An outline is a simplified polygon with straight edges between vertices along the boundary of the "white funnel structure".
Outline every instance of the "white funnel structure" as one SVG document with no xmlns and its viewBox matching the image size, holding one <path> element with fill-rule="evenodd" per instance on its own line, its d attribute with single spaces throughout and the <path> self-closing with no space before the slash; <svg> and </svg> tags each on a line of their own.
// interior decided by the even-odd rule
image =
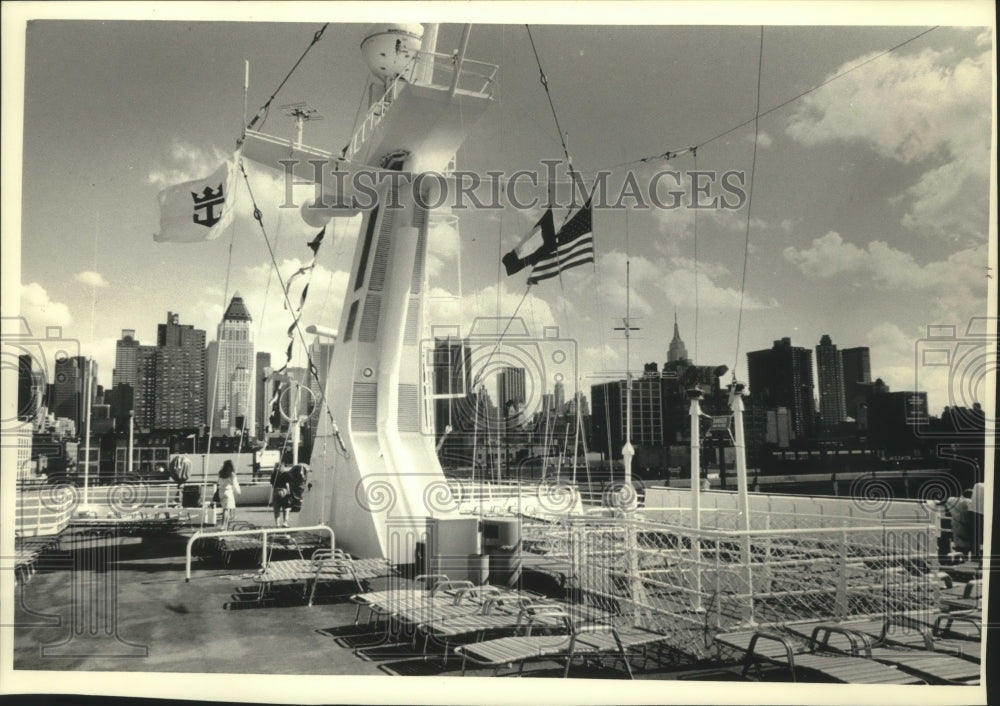
<svg viewBox="0 0 1000 706">
<path fill-rule="evenodd" d="M 414 545 L 422 532 L 426 516 L 438 514 L 433 505 L 449 493 L 434 447 L 432 405 L 424 400 L 420 343 L 423 326 L 428 213 L 414 198 L 414 181 L 420 172 L 444 172 L 472 126 L 490 104 L 494 66 L 464 61 L 462 56 L 436 57 L 431 46 L 418 51 L 422 27 L 409 25 L 386 25 L 368 30 L 361 48 L 375 75 L 379 93 L 345 154 L 348 161 L 404 173 L 395 182 L 379 179 L 377 205 L 365 211 L 324 396 L 339 426 L 339 438 L 323 423 L 315 441 L 311 465 L 313 489 L 305 498 L 300 524 L 329 523 L 335 531 L 338 546 L 364 557 L 384 556 L 398 562 L 412 562 Z M 433 82 L 437 72 L 445 82 Z"/>
</svg>

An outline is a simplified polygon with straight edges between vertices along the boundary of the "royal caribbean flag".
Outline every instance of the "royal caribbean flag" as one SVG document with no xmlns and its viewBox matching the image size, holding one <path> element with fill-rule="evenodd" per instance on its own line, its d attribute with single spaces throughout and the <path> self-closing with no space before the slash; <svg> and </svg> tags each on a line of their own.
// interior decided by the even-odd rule
<svg viewBox="0 0 1000 706">
<path fill-rule="evenodd" d="M 530 265 L 534 264 L 555 250 L 556 242 L 556 236 L 552 211 L 548 209 L 530 231 L 525 235 L 517 246 L 503 257 L 502 261 L 508 276 L 512 275 Z"/>
<path fill-rule="evenodd" d="M 160 231 L 153 236 L 155 242 L 201 242 L 215 239 L 229 226 L 233 217 L 234 188 L 236 184 L 236 156 L 231 160 L 223 163 L 209 177 L 172 186 L 159 192 L 158 198 L 160 209 Z"/>
<path fill-rule="evenodd" d="M 591 203 L 589 199 L 586 204 L 556 233 L 554 246 L 536 261 L 526 284 L 531 285 L 558 275 L 565 270 L 594 261 Z"/>
</svg>

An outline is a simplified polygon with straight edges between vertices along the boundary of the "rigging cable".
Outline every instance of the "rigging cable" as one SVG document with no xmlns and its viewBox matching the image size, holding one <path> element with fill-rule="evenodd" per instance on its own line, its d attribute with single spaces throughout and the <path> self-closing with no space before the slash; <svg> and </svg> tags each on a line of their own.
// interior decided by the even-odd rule
<svg viewBox="0 0 1000 706">
<path fill-rule="evenodd" d="M 571 174 L 573 173 L 573 167 L 564 136 L 563 132 L 560 126 L 550 91 L 549 92 L 548 81 L 541 64 L 539 56 L 531 33 L 530 26 L 526 24 L 525 26 L 528 36 L 536 61 L 539 71 L 539 80 L 545 91 L 562 146 L 568 169 Z"/>
<path fill-rule="evenodd" d="M 605 168 L 611 170 L 661 158 L 668 159 L 707 145 L 732 133 L 741 128 L 753 123 L 762 118 L 841 78 L 886 55 L 895 51 L 935 30 L 939 26 L 934 26 L 919 33 L 839 73 L 762 112 L 757 111 L 754 116 L 712 137 L 698 143 L 692 147 L 664 152 L 663 154 L 644 157 Z"/>
<path fill-rule="evenodd" d="M 248 175 L 241 161 L 240 167 L 253 207 L 253 217 L 257 221 L 261 231 L 271 259 L 273 269 L 281 287 L 286 307 L 291 310 L 292 306 L 288 296 L 286 284 L 280 273 L 274 252 L 263 221 L 263 214 L 257 204 L 250 184 Z M 299 323 L 299 319 L 297 317 L 293 324 L 292 329 L 297 333 L 303 349 L 306 353 L 307 361 L 307 369 L 319 386 L 318 374 L 309 354 L 304 334 Z M 328 404 L 325 404 L 325 410 L 335 435 L 339 436 L 338 427 Z M 338 444 L 339 452 L 345 456 L 348 452 Z"/>
<path fill-rule="evenodd" d="M 745 234 L 745 242 L 740 295 L 740 301 L 736 337 L 736 347 L 733 365 L 733 381 L 736 381 L 736 372 L 738 365 L 745 291 L 746 287 L 747 267 L 749 251 L 753 193 L 759 133 L 758 120 L 754 119 L 754 142 L 747 201 L 747 212 Z M 760 26 L 760 33 L 756 94 L 756 104 L 755 115 L 759 112 L 764 28 Z"/>
<path fill-rule="evenodd" d="M 285 84 L 296 70 L 312 48 L 322 37 L 330 23 L 325 23 L 314 35 L 310 43 L 302 54 L 271 96 L 259 110 L 255 116 L 246 127 L 247 130 L 252 129 L 259 119 L 261 129 L 266 120 L 268 111 L 271 104 Z"/>
</svg>

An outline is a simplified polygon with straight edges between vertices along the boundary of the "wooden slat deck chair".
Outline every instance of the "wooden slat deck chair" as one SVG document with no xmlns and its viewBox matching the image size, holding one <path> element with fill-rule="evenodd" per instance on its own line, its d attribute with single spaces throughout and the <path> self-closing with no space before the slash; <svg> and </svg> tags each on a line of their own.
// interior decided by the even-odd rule
<svg viewBox="0 0 1000 706">
<path fill-rule="evenodd" d="M 942 608 L 948 611 L 982 611 L 982 580 L 974 579 L 961 586 L 956 586 L 941 592 L 940 601 Z"/>
<path fill-rule="evenodd" d="M 931 627 L 931 634 L 935 639 L 948 638 L 959 638 L 973 641 L 978 644 L 982 642 L 982 618 L 981 611 L 962 611 L 937 614 L 934 618 Z"/>
<path fill-rule="evenodd" d="M 786 635 L 770 630 L 732 632 L 716 635 L 714 640 L 723 645 L 745 654 L 741 675 L 746 678 L 752 666 L 756 667 L 759 675 L 761 662 L 785 668 L 792 682 L 823 680 L 855 684 L 924 684 L 924 680 L 895 668 L 869 659 L 829 652 L 821 653 L 816 651 L 819 646 L 815 644 L 805 645 Z"/>
<path fill-rule="evenodd" d="M 834 625 L 862 634 L 870 640 L 872 647 L 902 647 L 922 650 L 960 657 L 971 662 L 980 663 L 980 644 L 978 640 L 949 636 L 946 630 L 937 634 L 926 621 L 933 620 L 931 616 L 925 616 L 925 621 L 903 614 L 878 617 L 851 619 L 835 623 L 824 621 L 811 621 L 807 623 L 786 625 L 786 628 L 802 634 L 820 625 Z"/>
<path fill-rule="evenodd" d="M 578 644 L 593 648 L 599 656 L 608 653 L 617 655 L 619 651 L 631 678 L 632 669 L 628 659 L 629 653 L 639 651 L 646 661 L 648 647 L 655 645 L 661 645 L 670 636 L 665 633 L 633 625 L 591 625 L 578 629 Z"/>
<path fill-rule="evenodd" d="M 421 623 L 418 628 L 424 635 L 423 653 L 426 660 L 429 644 L 431 640 L 443 645 L 444 664 L 446 664 L 450 652 L 449 645 L 451 641 L 471 635 L 475 637 L 475 641 L 480 641 L 488 634 L 507 632 L 517 632 L 527 625 L 529 617 L 534 616 L 542 623 L 542 611 L 556 611 L 547 622 L 550 626 L 559 624 L 556 614 L 561 615 L 565 606 L 547 600 L 537 601 L 528 596 L 522 596 L 514 603 L 493 597 L 489 599 L 473 614 L 447 616 Z"/>
<path fill-rule="evenodd" d="M 392 574 L 393 570 L 390 564 L 382 558 L 356 559 L 338 549 L 321 548 L 314 551 L 312 560 L 315 570 L 311 583 L 308 605 L 313 605 L 318 586 L 324 583 L 353 582 L 358 591 L 366 590 L 368 580 Z"/>
<path fill-rule="evenodd" d="M 874 646 L 871 637 L 840 625 L 821 625 L 814 628 L 809 638 L 811 644 L 821 645 L 821 649 L 830 649 L 855 656 L 859 656 L 892 666 L 921 678 L 931 684 L 979 684 L 980 664 L 956 656 L 938 653 L 922 649 L 900 648 L 888 646 Z M 849 652 L 830 645 L 831 638 L 836 634 L 845 635 L 853 646 Z"/>
<path fill-rule="evenodd" d="M 360 593 L 351 597 L 352 602 L 357 604 L 355 624 L 359 624 L 361 608 L 369 609 L 369 623 L 374 616 L 382 616 L 385 612 L 380 606 L 384 605 L 386 601 L 407 599 L 417 595 L 426 595 L 440 583 L 449 581 L 447 575 L 441 574 L 432 574 L 430 575 L 418 575 L 414 580 L 414 585 L 406 588 L 395 588 L 378 591 L 371 591 Z M 470 581 L 457 582 L 462 586 L 472 586 Z M 454 596 L 454 589 L 444 591 L 447 595 Z"/>
<path fill-rule="evenodd" d="M 576 630 L 569 616 L 560 611 L 543 611 L 537 616 L 529 617 L 525 630 L 525 634 L 473 643 L 456 647 L 455 651 L 463 656 L 462 672 L 463 676 L 470 661 L 479 666 L 493 667 L 495 677 L 503 666 L 518 663 L 518 677 L 522 674 L 526 662 L 539 659 L 556 660 L 565 659 L 570 660 L 572 655 L 582 654 L 586 651 L 596 653 L 595 649 L 585 645 L 576 645 Z M 564 633 L 540 635 L 531 633 L 534 627 L 550 627 L 552 618 L 557 618 Z"/>
</svg>

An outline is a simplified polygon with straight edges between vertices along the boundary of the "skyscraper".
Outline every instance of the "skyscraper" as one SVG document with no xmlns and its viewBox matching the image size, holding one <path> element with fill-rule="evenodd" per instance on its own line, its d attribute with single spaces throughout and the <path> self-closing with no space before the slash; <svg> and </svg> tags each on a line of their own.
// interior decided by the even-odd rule
<svg viewBox="0 0 1000 706">
<path fill-rule="evenodd" d="M 847 414 L 846 408 L 841 357 L 837 348 L 833 343 L 829 335 L 824 334 L 816 348 L 816 361 L 821 415 L 824 426 L 833 427 L 843 422 Z"/>
<path fill-rule="evenodd" d="M 156 373 L 156 346 L 141 346 L 134 329 L 123 329 L 121 337 L 116 343 L 115 366 L 112 373 L 112 388 L 110 397 L 111 415 L 114 419 L 116 428 L 120 430 L 128 430 L 129 412 L 134 412 L 134 423 L 137 429 L 150 429 L 155 423 Z"/>
<path fill-rule="evenodd" d="M 179 429 L 199 427 L 206 421 L 201 401 L 205 398 L 205 344 L 206 332 L 191 325 L 180 325 L 178 313 L 168 312 L 167 322 L 158 326 L 157 332 L 154 419 L 154 426 L 163 429 Z"/>
<path fill-rule="evenodd" d="M 61 417 L 73 420 L 79 433 L 83 431 L 85 419 L 85 413 L 93 403 L 96 389 L 97 364 L 81 356 L 56 359 L 55 370 L 55 380 L 53 388 L 53 399 L 50 411 L 58 418 Z M 90 398 L 85 400 L 85 395 L 88 375 L 90 379 Z"/>
<path fill-rule="evenodd" d="M 668 354 L 668 363 L 677 361 L 688 358 L 687 351 L 684 343 L 680 336 L 676 313 L 675 314 L 673 337 L 669 345 Z"/>
<path fill-rule="evenodd" d="M 813 394 L 812 352 L 805 348 L 793 347 L 789 337 L 774 341 L 772 349 L 747 353 L 750 394 L 761 400 L 766 410 L 775 410 L 780 407 L 787 407 L 791 415 L 791 428 L 797 439 L 813 437 L 815 404 Z"/>
<path fill-rule="evenodd" d="M 841 356 L 845 395 L 846 413 L 853 418 L 858 419 L 859 413 L 858 405 L 864 402 L 865 392 L 861 384 L 871 382 L 870 351 L 868 347 L 857 347 L 841 350 Z"/>
<path fill-rule="evenodd" d="M 242 397 L 237 396 L 243 405 L 249 405 L 254 398 L 255 382 L 255 364 L 251 317 L 240 294 L 236 293 L 231 300 L 218 327 L 217 341 L 209 345 L 208 366 L 209 378 L 206 382 L 206 395 L 209 400 L 209 408 L 214 414 L 213 426 L 218 432 L 232 435 L 238 433 L 237 418 L 244 418 L 247 433 L 254 435 L 255 416 L 249 407 L 233 409 L 233 381 L 237 368 L 242 367 L 249 381 Z M 238 385 L 242 385 L 242 374 L 236 377 Z"/>
<path fill-rule="evenodd" d="M 33 419 L 37 409 L 37 402 L 33 384 L 32 356 L 28 354 L 18 355 L 18 391 L 17 418 L 20 422 Z"/>
<path fill-rule="evenodd" d="M 511 403 L 516 404 L 519 411 L 526 402 L 526 381 L 524 368 L 504 367 L 497 375 L 498 404 L 505 412 L 509 412 L 508 407 Z"/>
</svg>

